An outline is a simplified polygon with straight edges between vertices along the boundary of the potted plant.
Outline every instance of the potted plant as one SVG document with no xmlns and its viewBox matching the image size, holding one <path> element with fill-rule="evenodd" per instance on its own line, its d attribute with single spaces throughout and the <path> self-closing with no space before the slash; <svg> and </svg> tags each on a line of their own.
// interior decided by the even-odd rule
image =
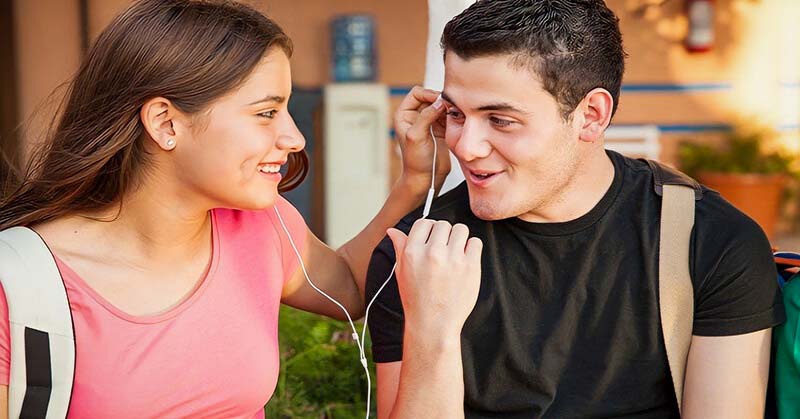
<svg viewBox="0 0 800 419">
<path fill-rule="evenodd" d="M 800 179 L 799 173 L 794 169 L 795 159 L 787 153 L 776 150 L 769 150 L 764 146 L 773 140 L 775 134 L 769 129 L 740 127 L 731 132 L 720 147 L 715 147 L 705 144 L 685 142 L 679 146 L 679 153 L 682 169 L 708 187 L 717 191 L 726 199 L 756 221 L 770 238 L 774 237 L 775 229 L 787 183 L 792 178 Z"/>
</svg>

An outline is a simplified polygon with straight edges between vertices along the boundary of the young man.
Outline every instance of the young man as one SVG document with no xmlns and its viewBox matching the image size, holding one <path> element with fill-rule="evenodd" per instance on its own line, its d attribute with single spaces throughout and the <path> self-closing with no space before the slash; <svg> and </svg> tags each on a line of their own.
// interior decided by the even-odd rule
<svg viewBox="0 0 800 419">
<path fill-rule="evenodd" d="M 604 150 L 603 134 L 617 107 L 625 57 L 616 15 L 600 0 L 480 0 L 447 24 L 442 37 L 445 60 L 446 143 L 458 159 L 467 181 L 435 201 L 430 218 L 444 221 L 413 223 L 420 211 L 408 215 L 376 249 L 368 272 L 367 302 L 388 277 L 399 253 L 398 279 L 389 283 L 372 307 L 369 322 L 377 368 L 379 417 L 400 417 L 539 418 L 679 418 L 660 323 L 658 292 L 658 252 L 661 199 L 654 189 L 653 172 L 647 163 Z M 763 413 L 769 358 L 770 328 L 784 320 L 768 240 L 756 224 L 711 190 L 703 189 L 702 199 L 696 202 L 696 220 L 691 239 L 690 268 L 694 293 L 694 323 L 682 405 L 684 418 L 759 418 Z M 439 325 L 418 315 L 422 298 L 433 310 L 453 304 L 470 309 L 474 301 L 459 295 L 420 295 L 411 285 L 446 276 L 434 257 L 415 265 L 421 252 L 407 250 L 405 232 L 410 243 L 424 242 L 427 231 L 448 230 L 448 224 L 462 223 L 483 243 L 481 282 L 477 302 L 461 329 L 456 314 L 443 317 Z M 404 308 L 416 318 L 404 318 Z"/>
</svg>

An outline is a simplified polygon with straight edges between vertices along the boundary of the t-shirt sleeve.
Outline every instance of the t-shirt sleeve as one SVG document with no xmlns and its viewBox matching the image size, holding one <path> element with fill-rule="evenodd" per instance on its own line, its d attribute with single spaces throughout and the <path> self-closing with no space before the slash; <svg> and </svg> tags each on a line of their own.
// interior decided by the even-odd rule
<svg viewBox="0 0 800 419">
<path fill-rule="evenodd" d="M 366 299 L 368 304 L 382 286 L 383 288 L 369 310 L 368 324 L 372 346 L 373 361 L 380 363 L 402 361 L 404 324 L 404 315 L 396 279 L 393 274 L 390 280 L 386 282 L 395 264 L 395 252 L 391 241 L 387 236 L 379 244 L 374 251 L 368 267 L 366 289 Z M 402 220 L 396 227 L 407 234 L 410 230 L 412 224 L 409 220 L 416 219 L 412 216 Z"/>
<path fill-rule="evenodd" d="M 776 277 L 776 271 L 769 241 L 759 226 L 752 220 L 713 194 L 709 198 L 719 200 L 722 204 L 714 204 L 705 209 L 707 214 L 698 214 L 698 223 L 695 230 L 695 242 L 693 258 L 693 277 L 695 293 L 695 309 L 694 334 L 702 336 L 723 336 L 744 334 L 773 327 L 783 322 L 786 318 Z"/>
<path fill-rule="evenodd" d="M 8 305 L 2 284 L 0 284 L 0 385 L 8 385 L 10 380 L 10 331 Z"/>
<path fill-rule="evenodd" d="M 284 198 L 279 196 L 275 204 L 286 227 L 289 232 L 298 252 L 302 253 L 306 246 L 308 239 L 308 229 L 305 220 L 296 208 L 288 201 Z M 281 245 L 282 264 L 284 275 L 284 284 L 288 281 L 299 267 L 299 261 L 290 241 L 288 239 L 284 230 L 276 216 L 274 220 L 280 241 Z M 274 210 L 271 209 L 268 211 L 274 214 Z"/>
</svg>

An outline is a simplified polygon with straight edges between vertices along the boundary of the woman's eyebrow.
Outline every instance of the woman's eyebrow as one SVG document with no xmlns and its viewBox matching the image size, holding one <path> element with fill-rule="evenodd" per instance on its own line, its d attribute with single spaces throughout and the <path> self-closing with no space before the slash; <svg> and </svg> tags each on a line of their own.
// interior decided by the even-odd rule
<svg viewBox="0 0 800 419">
<path fill-rule="evenodd" d="M 255 105 L 255 104 L 273 102 L 278 104 L 283 103 L 286 99 L 284 96 L 270 95 L 256 101 L 248 104 L 248 106 Z"/>
</svg>

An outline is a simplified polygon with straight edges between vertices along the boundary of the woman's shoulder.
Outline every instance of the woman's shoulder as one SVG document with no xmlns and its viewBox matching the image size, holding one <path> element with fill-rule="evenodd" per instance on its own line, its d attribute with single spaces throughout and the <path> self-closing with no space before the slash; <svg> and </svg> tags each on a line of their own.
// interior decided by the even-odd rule
<svg viewBox="0 0 800 419">
<path fill-rule="evenodd" d="M 92 238 L 91 230 L 86 228 L 89 221 L 79 217 L 65 216 L 32 225 L 28 227 L 39 235 L 52 253 L 56 254 L 65 259 L 82 258 L 90 257 L 93 250 L 100 250 L 95 246 L 91 245 L 98 242 Z"/>
</svg>

